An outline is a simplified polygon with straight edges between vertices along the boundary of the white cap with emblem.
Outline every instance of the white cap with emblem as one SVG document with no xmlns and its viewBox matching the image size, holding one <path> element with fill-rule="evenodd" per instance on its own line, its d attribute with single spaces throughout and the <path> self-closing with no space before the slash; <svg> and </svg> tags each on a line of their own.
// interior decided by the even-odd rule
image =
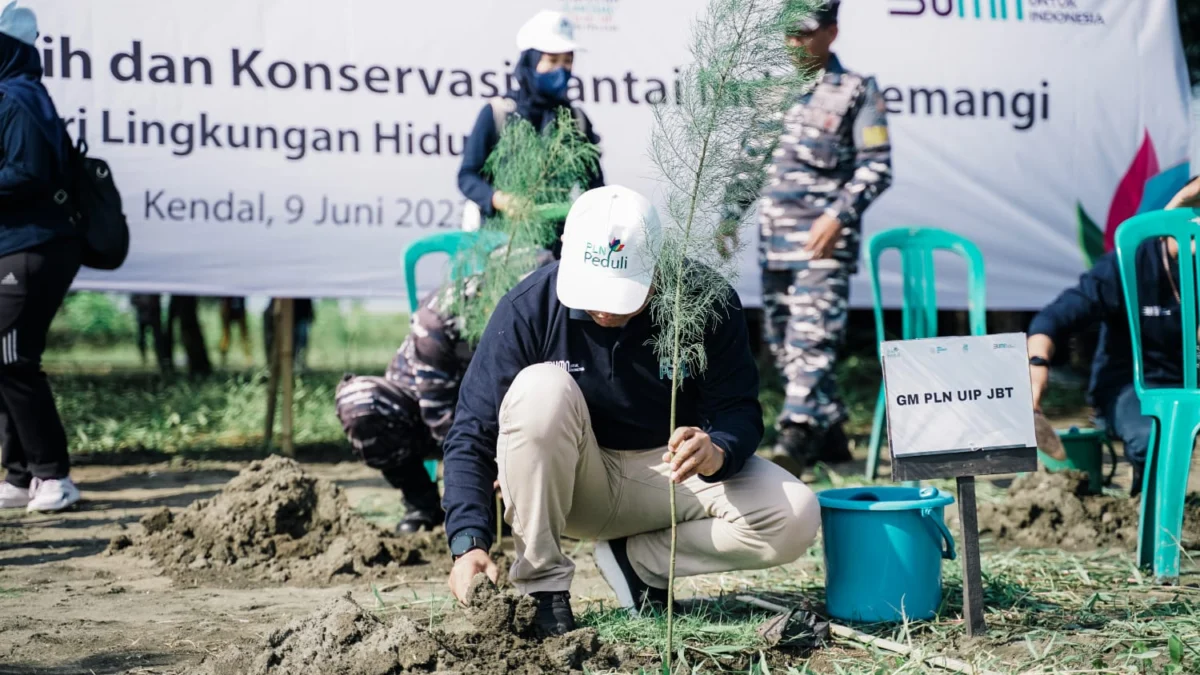
<svg viewBox="0 0 1200 675">
<path fill-rule="evenodd" d="M 655 261 L 654 247 L 661 239 L 661 227 L 657 212 L 648 199 L 631 189 L 619 186 L 607 186 L 585 192 L 573 205 L 566 220 L 557 283 L 557 292 L 560 302 L 569 308 L 615 314 L 632 314 L 644 306 L 652 283 Z"/>
<path fill-rule="evenodd" d="M 578 51 L 579 47 L 574 38 L 574 26 L 564 13 L 550 10 L 543 10 L 526 22 L 520 29 L 517 35 L 517 48 L 522 51 L 531 49 L 550 54 L 559 54 Z"/>
</svg>

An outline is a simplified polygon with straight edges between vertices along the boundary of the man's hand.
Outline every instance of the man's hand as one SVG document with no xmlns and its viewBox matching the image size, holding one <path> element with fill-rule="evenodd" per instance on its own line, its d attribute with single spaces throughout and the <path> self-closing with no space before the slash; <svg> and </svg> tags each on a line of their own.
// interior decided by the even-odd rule
<svg viewBox="0 0 1200 675">
<path fill-rule="evenodd" d="M 727 260 L 731 258 L 734 252 L 740 245 L 740 240 L 739 231 L 741 223 L 737 221 L 726 220 L 721 222 L 716 237 L 716 243 L 718 252 L 722 259 Z"/>
<path fill-rule="evenodd" d="M 676 484 L 682 483 L 694 475 L 711 476 L 717 473 L 725 464 L 725 451 L 714 444 L 708 434 L 695 427 L 679 427 L 668 442 L 668 452 L 664 454 L 663 461 L 669 463 L 672 469 L 671 480 Z"/>
<path fill-rule="evenodd" d="M 503 192 L 499 191 L 494 191 L 491 201 L 494 209 L 502 213 L 507 212 L 513 205 L 515 201 L 514 197 Z"/>
<path fill-rule="evenodd" d="M 1036 412 L 1041 412 L 1041 400 L 1048 387 L 1050 371 L 1048 367 L 1030 365 L 1030 371 L 1032 390 L 1032 397 L 1034 408 Z"/>
<path fill-rule="evenodd" d="M 815 221 L 810 229 L 809 237 L 804 250 L 812 254 L 812 259 L 827 259 L 831 257 L 837 244 L 841 239 L 841 233 L 843 226 L 840 220 L 828 214 L 823 214 Z"/>
<path fill-rule="evenodd" d="M 495 583 L 497 584 L 499 569 L 488 553 L 480 549 L 473 549 L 462 556 L 454 564 L 448 582 L 450 588 L 454 596 L 465 606 L 467 594 L 471 583 L 476 574 L 483 572 Z"/>
<path fill-rule="evenodd" d="M 1174 196 L 1165 208 L 1167 209 L 1182 208 L 1195 208 L 1200 207 L 1200 178 L 1190 182 Z"/>
</svg>

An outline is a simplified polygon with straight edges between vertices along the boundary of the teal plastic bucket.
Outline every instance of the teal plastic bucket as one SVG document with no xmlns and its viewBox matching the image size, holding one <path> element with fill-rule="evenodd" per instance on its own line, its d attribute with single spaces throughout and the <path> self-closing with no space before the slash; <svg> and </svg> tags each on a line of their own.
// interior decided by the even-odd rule
<svg viewBox="0 0 1200 675">
<path fill-rule="evenodd" d="M 826 603 L 829 614 L 840 621 L 883 622 L 930 619 L 935 615 L 942 599 L 942 560 L 956 558 L 954 540 L 943 519 L 944 507 L 954 501 L 953 495 L 935 488 L 895 487 L 834 488 L 816 494 L 821 505 L 826 577 Z"/>
</svg>

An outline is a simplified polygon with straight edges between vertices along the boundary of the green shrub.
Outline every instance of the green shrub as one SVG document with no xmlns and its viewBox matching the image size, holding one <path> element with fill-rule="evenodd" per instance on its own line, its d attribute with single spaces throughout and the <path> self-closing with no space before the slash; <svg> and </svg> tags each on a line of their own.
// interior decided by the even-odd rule
<svg viewBox="0 0 1200 675">
<path fill-rule="evenodd" d="M 100 347 L 109 347 L 124 342 L 131 343 L 135 340 L 136 320 L 131 309 L 121 309 L 113 295 L 93 292 L 74 292 L 69 294 L 51 326 L 47 346 L 62 348 L 81 344 Z"/>
</svg>

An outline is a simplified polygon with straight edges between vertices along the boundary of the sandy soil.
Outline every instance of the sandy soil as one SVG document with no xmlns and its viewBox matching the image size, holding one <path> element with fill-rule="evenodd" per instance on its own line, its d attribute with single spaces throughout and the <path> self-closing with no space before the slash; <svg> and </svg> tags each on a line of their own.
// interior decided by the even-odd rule
<svg viewBox="0 0 1200 675">
<path fill-rule="evenodd" d="M 126 467 L 82 466 L 73 473 L 86 499 L 75 511 L 49 516 L 30 516 L 21 511 L 0 512 L 0 674 L 105 675 L 115 673 L 165 674 L 190 672 L 203 660 L 234 647 L 252 648 L 287 623 L 301 620 L 345 595 L 364 608 L 405 603 L 428 615 L 457 613 L 445 590 L 444 560 L 398 567 L 381 577 L 338 578 L 326 585 L 224 584 L 219 579 L 197 584 L 177 582 L 149 558 L 104 554 L 112 539 L 123 536 L 136 538 L 142 528 L 139 519 L 164 507 L 181 510 L 197 500 L 213 498 L 246 464 L 196 463 Z M 341 485 L 351 507 L 387 525 L 399 514 L 399 498 L 375 472 L 355 464 L 305 464 L 306 471 Z M 595 570 L 586 546 L 579 546 L 573 599 L 580 607 L 596 600 L 611 600 L 611 594 Z M 1200 490 L 1200 469 L 1192 471 L 1193 489 Z M 857 467 L 850 464 L 839 471 L 852 474 Z"/>
<path fill-rule="evenodd" d="M 445 589 L 444 561 L 400 567 L 385 578 L 338 581 L 322 587 L 272 586 L 241 588 L 177 583 L 150 559 L 104 553 L 112 538 L 138 534 L 141 518 L 163 507 L 182 509 L 197 500 L 213 497 L 245 464 L 190 463 L 181 466 L 79 467 L 73 472 L 85 499 L 75 511 L 49 516 L 30 516 L 19 510 L 0 512 L 0 674 L 103 675 L 113 673 L 181 673 L 230 645 L 253 645 L 280 626 L 307 615 L 347 593 L 363 607 L 379 606 L 376 592 L 385 603 L 414 603 L 438 612 L 453 611 Z M 332 480 L 344 489 L 351 507 L 393 524 L 400 508 L 397 495 L 374 471 L 349 464 L 306 464 L 305 471 Z M 582 602 L 607 596 L 608 591 L 586 555 L 580 555 L 574 596 Z"/>
</svg>

